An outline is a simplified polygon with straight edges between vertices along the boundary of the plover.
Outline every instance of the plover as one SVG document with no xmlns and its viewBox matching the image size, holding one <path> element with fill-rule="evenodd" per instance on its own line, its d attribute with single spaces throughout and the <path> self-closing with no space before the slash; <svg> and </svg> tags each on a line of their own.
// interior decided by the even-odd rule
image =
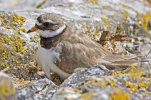
<svg viewBox="0 0 151 100">
<path fill-rule="evenodd" d="M 50 73 L 52 72 L 57 74 L 63 79 L 67 78 L 76 68 L 81 68 L 86 67 L 86 68 L 99 64 L 105 65 L 107 69 L 112 70 L 121 69 L 129 67 L 132 63 L 137 63 L 137 60 L 135 60 L 136 56 L 127 56 L 115 55 L 110 52 L 104 48 L 98 43 L 85 34 L 74 29 L 65 23 L 64 19 L 59 15 L 51 13 L 45 13 L 47 14 L 43 14 L 38 17 L 34 27 L 31 28 L 28 32 L 38 31 L 40 35 L 40 44 L 38 48 L 37 55 L 37 61 L 40 66 L 41 66 L 45 73 L 48 78 L 52 78 Z"/>
</svg>

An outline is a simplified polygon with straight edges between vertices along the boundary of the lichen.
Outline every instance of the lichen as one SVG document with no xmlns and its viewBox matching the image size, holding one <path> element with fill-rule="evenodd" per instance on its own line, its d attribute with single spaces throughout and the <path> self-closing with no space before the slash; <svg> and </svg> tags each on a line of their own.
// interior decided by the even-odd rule
<svg viewBox="0 0 151 100">
<path fill-rule="evenodd" d="M 96 86 L 102 88 L 104 88 L 108 86 L 114 87 L 116 85 L 116 81 L 109 77 L 107 79 L 104 77 L 99 78 L 95 77 L 88 77 L 90 78 L 86 78 L 84 81 L 84 83 L 88 83 L 92 85 L 92 86 Z"/>
<path fill-rule="evenodd" d="M 123 10 L 119 12 L 123 15 L 125 21 L 127 21 L 127 20 L 129 16 L 128 12 L 126 10 Z"/>
<path fill-rule="evenodd" d="M 129 74 L 129 78 L 133 79 L 140 78 L 145 75 L 146 72 L 142 71 L 139 67 L 132 66 L 131 68 L 121 71 L 116 71 L 112 73 L 112 76 L 120 76 L 122 74 Z"/>
<path fill-rule="evenodd" d="M 97 40 L 98 40 L 99 34 L 100 36 L 100 31 L 99 27 L 87 26 L 89 27 L 87 27 L 83 29 L 83 33 L 88 34 L 92 39 Z"/>
<path fill-rule="evenodd" d="M 138 84 L 139 88 L 143 88 L 148 89 L 149 87 L 149 83 L 148 83 L 145 81 L 140 81 Z"/>
<path fill-rule="evenodd" d="M 36 7 L 36 8 L 40 8 L 45 4 L 47 0 L 42 0 Z"/>
<path fill-rule="evenodd" d="M 125 92 L 124 92 L 121 90 L 117 88 L 115 88 L 113 89 L 114 93 L 112 94 L 111 95 L 111 100 L 130 100 L 130 96 Z"/>
<path fill-rule="evenodd" d="M 143 28 L 146 32 L 150 32 L 151 30 L 151 13 L 147 13 L 143 15 L 142 22 Z"/>
<path fill-rule="evenodd" d="M 5 96 L 6 97 L 13 96 L 15 94 L 15 90 L 10 78 L 4 74 L 2 73 L 1 72 L 0 81 L 0 100 L 6 100 Z"/>
<path fill-rule="evenodd" d="M 20 31 L 25 32 L 26 32 L 24 27 L 23 29 L 22 26 L 26 20 L 26 18 L 22 16 L 17 15 L 13 13 L 8 14 L 6 13 L 0 13 L 0 18 L 1 26 L 5 27 L 7 29 L 11 29 L 15 32 L 13 33 L 19 33 Z"/>
<path fill-rule="evenodd" d="M 125 86 L 130 89 L 130 93 L 132 93 L 137 90 L 138 90 L 138 85 L 136 83 L 132 83 L 132 82 L 126 80 L 125 82 Z"/>
<path fill-rule="evenodd" d="M 110 19 L 106 18 L 101 17 L 101 20 L 106 29 L 109 29 L 109 20 Z"/>
<path fill-rule="evenodd" d="M 93 94 L 92 92 L 88 92 L 83 94 L 82 93 L 81 100 L 90 100 L 92 98 Z"/>
<path fill-rule="evenodd" d="M 13 63 L 15 64 L 20 63 L 20 61 L 24 60 L 22 59 L 22 55 L 26 53 L 27 52 L 27 48 L 28 47 L 24 46 L 25 42 L 23 39 L 18 36 L 13 36 L 15 35 L 11 36 L 6 35 L 2 34 L 4 35 L 0 35 L 0 45 L 1 43 L 0 48 L 0 60 L 1 58 L 0 62 L 1 60 L 0 66 L 4 66 L 5 67 L 11 65 L 13 65 Z"/>
<path fill-rule="evenodd" d="M 98 0 L 88 0 L 88 2 L 94 4 L 98 4 Z"/>
</svg>

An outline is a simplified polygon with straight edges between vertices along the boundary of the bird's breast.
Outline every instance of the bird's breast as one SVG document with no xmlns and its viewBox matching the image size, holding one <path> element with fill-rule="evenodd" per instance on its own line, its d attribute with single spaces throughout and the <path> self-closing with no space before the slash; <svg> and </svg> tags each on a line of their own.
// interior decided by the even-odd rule
<svg viewBox="0 0 151 100">
<path fill-rule="evenodd" d="M 43 67 L 44 66 L 45 66 L 49 65 L 50 61 L 52 63 L 53 62 L 54 63 L 58 60 L 59 60 L 60 53 L 57 51 L 56 52 L 56 47 L 53 47 L 49 49 L 47 49 L 41 46 L 38 47 L 37 56 L 36 57 L 39 65 Z"/>
</svg>

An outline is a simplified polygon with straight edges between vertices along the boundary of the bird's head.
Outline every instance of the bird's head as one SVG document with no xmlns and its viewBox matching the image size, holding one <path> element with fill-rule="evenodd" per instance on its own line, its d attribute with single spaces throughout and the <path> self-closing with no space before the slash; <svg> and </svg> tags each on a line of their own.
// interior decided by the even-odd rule
<svg viewBox="0 0 151 100">
<path fill-rule="evenodd" d="M 57 15 L 49 13 L 45 13 L 47 14 L 43 14 L 38 17 L 36 23 L 35 22 L 35 26 L 32 27 L 28 32 L 28 33 L 38 31 L 42 37 L 48 38 L 49 37 L 53 37 L 60 34 L 65 30 L 66 26 L 62 18 Z"/>
</svg>

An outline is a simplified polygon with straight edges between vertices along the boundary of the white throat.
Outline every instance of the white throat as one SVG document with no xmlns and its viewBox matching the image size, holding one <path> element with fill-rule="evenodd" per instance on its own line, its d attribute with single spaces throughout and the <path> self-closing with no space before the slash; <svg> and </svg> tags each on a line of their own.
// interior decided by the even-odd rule
<svg viewBox="0 0 151 100">
<path fill-rule="evenodd" d="M 44 30 L 46 31 L 38 30 L 38 31 L 40 35 L 41 36 L 46 38 L 53 37 L 62 33 L 66 27 L 65 23 L 63 26 L 58 29 L 54 31 Z"/>
</svg>

